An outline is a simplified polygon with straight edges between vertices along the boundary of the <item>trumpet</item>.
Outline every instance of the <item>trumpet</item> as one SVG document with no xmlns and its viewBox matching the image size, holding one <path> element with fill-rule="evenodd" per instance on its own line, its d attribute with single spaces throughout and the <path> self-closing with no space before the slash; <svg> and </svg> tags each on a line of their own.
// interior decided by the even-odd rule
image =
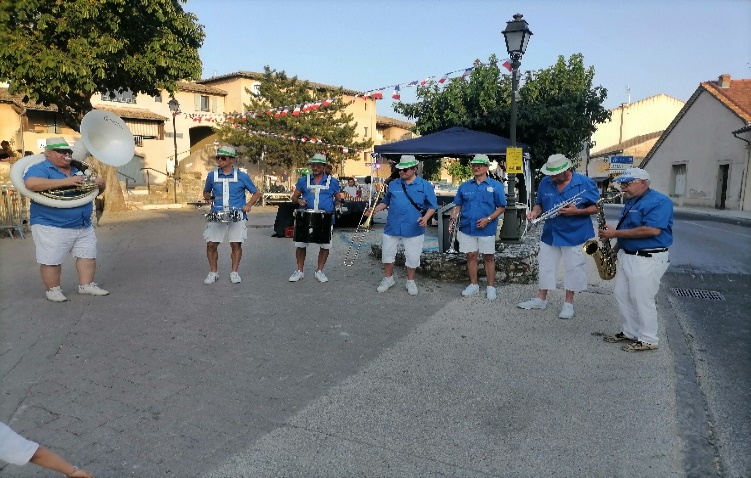
<svg viewBox="0 0 751 478">
<path fill-rule="evenodd" d="M 558 204 L 550 210 L 546 211 L 542 214 L 536 218 L 529 220 L 529 223 L 533 226 L 552 218 L 557 217 L 562 209 L 571 205 L 576 205 L 581 202 L 583 198 L 578 198 L 586 191 L 581 191 L 574 196 Z"/>
<path fill-rule="evenodd" d="M 345 255 L 343 262 L 343 266 L 351 267 L 354 263 L 359 251 L 364 243 L 365 238 L 371 227 L 372 221 L 375 214 L 372 210 L 370 215 L 363 221 L 365 217 L 365 212 L 369 209 L 376 206 L 381 193 L 379 190 L 369 203 L 367 208 L 363 212 L 358 225 L 352 238 L 351 243 Z"/>
<path fill-rule="evenodd" d="M 454 222 L 453 223 L 453 229 L 451 232 L 449 249 L 444 252 L 447 254 L 455 254 L 459 252 L 458 250 L 454 249 L 454 245 L 456 242 L 458 236 L 460 217 L 461 219 L 461 209 Z"/>
</svg>

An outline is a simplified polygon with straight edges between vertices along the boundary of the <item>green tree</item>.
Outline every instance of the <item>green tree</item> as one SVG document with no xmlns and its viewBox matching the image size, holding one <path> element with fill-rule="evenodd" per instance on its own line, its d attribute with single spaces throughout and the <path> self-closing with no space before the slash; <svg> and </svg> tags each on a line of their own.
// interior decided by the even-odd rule
<svg viewBox="0 0 751 478">
<path fill-rule="evenodd" d="M 469 164 L 469 160 L 465 158 L 460 159 L 450 160 L 450 163 L 446 167 L 448 174 L 452 176 L 453 180 L 461 182 L 465 181 L 473 177 L 472 169 Z M 427 175 L 425 172 L 425 166 L 423 169 L 423 174 Z"/>
<path fill-rule="evenodd" d="M 540 168 L 551 154 L 560 153 L 574 159 L 596 130 L 596 125 L 610 119 L 610 112 L 602 106 L 608 91 L 600 86 L 593 86 L 594 67 L 585 68 L 582 54 L 574 54 L 567 61 L 560 55 L 556 64 L 546 69 L 526 72 L 519 92 L 517 126 L 517 141 L 529 145 L 533 169 Z M 443 88 L 433 82 L 417 89 L 418 102 L 411 104 L 395 104 L 395 110 L 416 121 L 416 130 L 423 136 L 455 125 L 508 137 L 510 130 L 511 76 L 499 70 L 497 57 L 492 55 L 487 64 L 477 63 L 468 79 L 454 78 Z"/>
<path fill-rule="evenodd" d="M 261 113 L 228 118 L 216 131 L 222 141 L 245 147 L 247 156 L 255 163 L 262 158 L 271 165 L 278 165 L 291 168 L 302 167 L 312 155 L 318 152 L 326 153 L 329 162 L 336 166 L 341 164 L 344 159 L 356 160 L 362 157 L 356 150 L 366 150 L 372 146 L 372 140 L 355 141 L 356 124 L 352 114 L 345 113 L 346 104 L 342 99 L 344 93 L 342 88 L 330 89 L 288 76 L 284 71 L 276 71 L 266 65 L 257 93 L 250 95 L 250 103 L 244 105 L 247 111 Z M 267 110 L 285 106 L 302 106 L 329 99 L 334 99 L 332 104 L 294 116 L 290 110 L 285 116 L 276 117 L 272 114 L 264 114 Z M 347 153 L 343 148 L 326 146 L 329 145 L 347 147 Z M 315 139 L 321 141 L 313 143 L 309 139 Z"/>
<path fill-rule="evenodd" d="M 0 80 L 9 82 L 10 94 L 24 94 L 27 98 L 46 105 L 55 104 L 64 123 L 78 132 L 83 115 L 92 110 L 90 99 L 94 94 L 130 90 L 135 94 L 141 93 L 155 95 L 164 90 L 175 92 L 177 80 L 200 78 L 201 66 L 198 50 L 203 43 L 204 32 L 195 15 L 184 11 L 181 4 L 187 0 L 68 0 L 62 1 L 22 0 L 1 0 L 0 8 Z M 106 202 L 108 211 L 125 208 L 115 168 L 98 164 L 108 183 Z"/>
</svg>

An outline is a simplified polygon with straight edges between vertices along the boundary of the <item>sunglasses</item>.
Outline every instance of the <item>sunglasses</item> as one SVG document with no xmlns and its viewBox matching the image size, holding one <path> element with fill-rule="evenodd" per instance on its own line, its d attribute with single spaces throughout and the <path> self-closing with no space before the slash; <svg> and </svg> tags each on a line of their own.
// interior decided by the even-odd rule
<svg viewBox="0 0 751 478">
<path fill-rule="evenodd" d="M 220 161 L 232 159 L 231 157 L 225 156 L 217 156 L 214 158 L 218 161 Z"/>
<path fill-rule="evenodd" d="M 72 155 L 72 150 L 68 149 L 54 149 L 55 152 L 62 155 Z"/>
<path fill-rule="evenodd" d="M 631 179 L 633 180 L 625 181 L 620 182 L 620 186 L 623 187 L 627 187 L 635 181 L 638 181 L 635 179 Z"/>
</svg>

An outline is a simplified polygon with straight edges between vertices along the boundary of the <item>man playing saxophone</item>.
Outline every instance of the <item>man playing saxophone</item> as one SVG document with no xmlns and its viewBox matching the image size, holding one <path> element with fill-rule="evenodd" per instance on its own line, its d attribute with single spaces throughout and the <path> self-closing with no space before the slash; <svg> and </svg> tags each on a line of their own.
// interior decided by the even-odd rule
<svg viewBox="0 0 751 478">
<path fill-rule="evenodd" d="M 61 265 L 68 253 L 76 257 L 76 266 L 79 282 L 78 293 L 103 297 L 110 292 L 100 288 L 94 281 L 96 266 L 97 240 L 91 221 L 93 203 L 69 208 L 60 208 L 47 206 L 32 199 L 30 209 L 30 219 L 32 234 L 36 249 L 36 258 L 40 266 L 41 278 L 46 290 L 47 299 L 54 302 L 62 302 L 68 300 L 61 290 Z M 46 139 L 45 155 L 46 159 L 30 167 L 24 176 L 24 184 L 27 189 L 35 192 L 64 187 L 78 187 L 83 185 L 87 178 L 71 165 L 72 147 L 61 136 Z M 96 177 L 92 180 L 101 193 L 106 187 L 102 177 Z"/>
<path fill-rule="evenodd" d="M 614 180 L 619 184 L 626 200 L 617 226 L 601 228 L 598 232 L 599 238 L 609 240 L 613 238 L 617 240 L 618 273 L 615 278 L 614 293 L 618 307 L 622 332 L 603 337 L 607 343 L 627 342 L 621 349 L 632 352 L 658 349 L 658 324 L 655 298 L 658 292 L 661 279 L 669 265 L 668 248 L 672 243 L 673 204 L 670 198 L 650 188 L 649 174 L 641 168 L 630 168 Z"/>
<path fill-rule="evenodd" d="M 595 203 L 601 198 L 596 185 L 590 178 L 571 170 L 572 162 L 561 154 L 555 154 L 550 156 L 541 170 L 546 176 L 540 181 L 535 205 L 526 218 L 532 220 L 547 212 L 559 208 L 557 214 L 553 214 L 545 220 L 539 246 L 538 262 L 539 266 L 539 286 L 537 296 L 527 301 L 519 303 L 518 307 L 524 309 L 545 309 L 547 305 L 547 295 L 549 290 L 556 288 L 556 273 L 559 262 L 563 262 L 564 276 L 565 301 L 558 317 L 562 319 L 571 319 L 574 315 L 573 305 L 575 292 L 586 290 L 588 284 L 586 269 L 587 256 L 582 252 L 582 244 L 595 236 L 594 229 L 590 216 L 596 213 Z"/>
<path fill-rule="evenodd" d="M 451 214 L 452 229 L 458 227 L 459 252 L 466 253 L 467 267 L 470 283 L 462 292 L 462 296 L 469 297 L 479 294 L 478 273 L 478 251 L 483 257 L 487 282 L 486 297 L 490 300 L 496 300 L 496 290 L 494 286 L 495 274 L 495 241 L 498 219 L 505 211 L 506 199 L 503 183 L 488 177 L 489 159 L 485 154 L 477 154 L 470 162 L 474 178 L 460 185 L 453 201 L 455 205 Z M 456 224 L 458 215 L 461 223 Z"/>
</svg>

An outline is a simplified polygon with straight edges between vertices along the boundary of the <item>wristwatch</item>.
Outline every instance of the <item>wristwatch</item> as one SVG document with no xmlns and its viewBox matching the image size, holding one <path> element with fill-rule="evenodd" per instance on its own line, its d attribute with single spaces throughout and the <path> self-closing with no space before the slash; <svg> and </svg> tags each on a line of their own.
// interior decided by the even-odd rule
<svg viewBox="0 0 751 478">
<path fill-rule="evenodd" d="M 488 216 L 487 219 L 490 223 L 491 222 L 493 221 L 492 217 Z"/>
</svg>

